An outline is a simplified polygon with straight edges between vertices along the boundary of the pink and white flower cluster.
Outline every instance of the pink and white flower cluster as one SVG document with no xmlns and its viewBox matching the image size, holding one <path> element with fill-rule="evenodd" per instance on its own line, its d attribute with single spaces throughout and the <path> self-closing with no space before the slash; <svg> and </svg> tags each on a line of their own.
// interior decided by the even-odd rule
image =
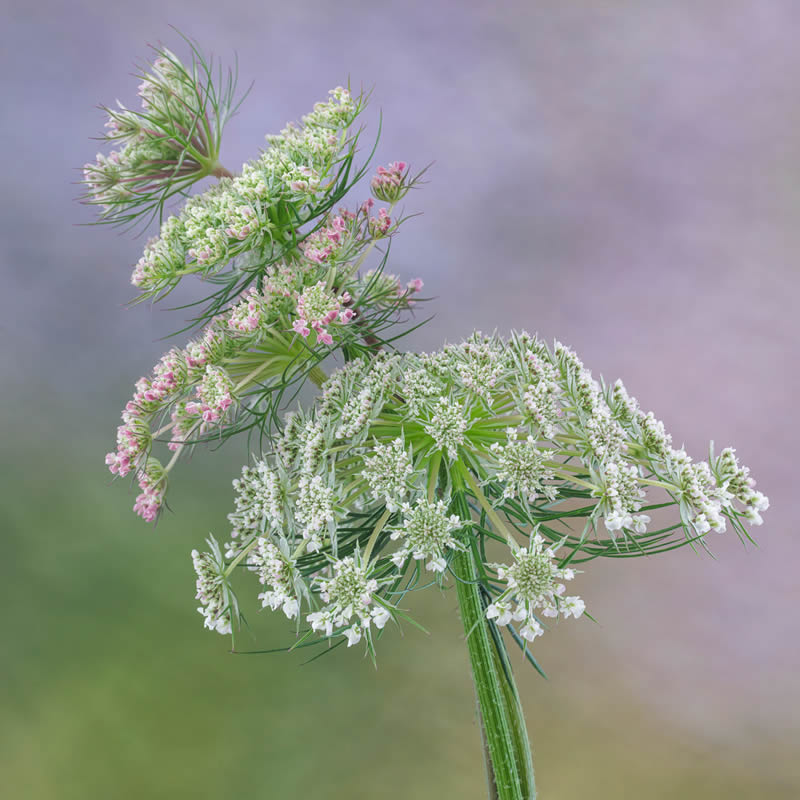
<svg viewBox="0 0 800 800">
<path fill-rule="evenodd" d="M 154 522 L 163 504 L 166 487 L 166 477 L 158 461 L 152 460 L 146 469 L 139 472 L 138 482 L 141 492 L 136 498 L 133 510 L 147 522 Z"/>
<path fill-rule="evenodd" d="M 379 200 L 393 204 L 399 201 L 407 193 L 408 187 L 404 184 L 407 173 L 407 164 L 401 160 L 389 163 L 388 167 L 379 166 L 371 181 L 371 188 L 374 195 Z"/>
<path fill-rule="evenodd" d="M 333 345 L 333 337 L 326 328 L 337 319 L 342 324 L 348 324 L 354 317 L 354 311 L 348 307 L 352 302 L 352 298 L 347 291 L 337 297 L 327 287 L 325 281 L 320 281 L 313 286 L 307 288 L 298 298 L 296 310 L 297 318 L 293 323 L 293 329 L 304 337 L 308 336 L 312 329 L 316 332 L 320 341 L 325 344 Z"/>
<path fill-rule="evenodd" d="M 348 222 L 352 220 L 354 215 L 345 212 L 330 218 L 329 225 L 321 228 L 308 236 L 300 245 L 300 249 L 305 257 L 311 261 L 319 264 L 326 263 L 340 251 L 347 242 L 351 232 Z"/>
<path fill-rule="evenodd" d="M 105 462 L 112 474 L 123 477 L 138 465 L 146 454 L 150 441 L 150 433 L 148 425 L 132 417 L 122 425 L 117 428 L 117 450 L 109 453 L 105 457 Z"/>
<path fill-rule="evenodd" d="M 262 320 L 263 313 L 258 290 L 251 286 L 241 303 L 234 307 L 228 319 L 228 328 L 244 333 L 251 333 L 257 329 Z"/>
<path fill-rule="evenodd" d="M 392 224 L 392 220 L 386 208 L 380 209 L 377 217 L 371 216 L 368 222 L 371 235 L 375 238 L 381 238 L 386 236 Z"/>
<path fill-rule="evenodd" d="M 212 423 L 219 422 L 233 403 L 233 395 L 234 387 L 233 383 L 222 368 L 207 365 L 204 376 L 195 390 L 197 400 L 186 403 L 185 412 L 191 416 L 200 416 L 205 423 Z"/>
</svg>

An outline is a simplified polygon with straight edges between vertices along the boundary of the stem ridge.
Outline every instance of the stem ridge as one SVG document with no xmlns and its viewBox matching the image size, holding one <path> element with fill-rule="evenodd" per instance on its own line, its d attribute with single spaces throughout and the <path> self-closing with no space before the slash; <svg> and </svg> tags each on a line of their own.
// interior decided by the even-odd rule
<svg viewBox="0 0 800 800">
<path fill-rule="evenodd" d="M 536 795 L 530 746 L 519 697 L 502 640 L 492 636 L 481 596 L 475 559 L 471 549 L 458 553 L 451 564 L 455 575 L 460 610 L 465 632 L 483 732 L 490 800 L 494 797 L 500 800 L 535 800 Z M 462 494 L 454 501 L 454 510 L 464 519 L 470 519 L 468 503 Z"/>
</svg>

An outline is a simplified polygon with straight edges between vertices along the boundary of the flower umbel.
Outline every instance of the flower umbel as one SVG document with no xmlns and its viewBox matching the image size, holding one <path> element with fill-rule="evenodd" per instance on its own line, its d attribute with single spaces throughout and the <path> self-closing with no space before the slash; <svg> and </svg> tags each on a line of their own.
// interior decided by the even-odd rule
<svg viewBox="0 0 800 800">
<path fill-rule="evenodd" d="M 100 207 L 100 221 L 115 223 L 135 222 L 140 216 L 157 214 L 167 198 L 185 190 L 194 183 L 211 174 L 229 174 L 218 162 L 223 127 L 234 111 L 235 82 L 231 75 L 227 85 L 219 88 L 215 85 L 212 64 L 204 59 L 195 46 L 191 45 L 193 61 L 187 66 L 170 49 L 154 48 L 155 59 L 140 75 L 141 109 L 128 109 L 118 102 L 116 108 L 103 107 L 107 115 L 105 142 L 116 148 L 107 155 L 98 152 L 96 161 L 84 167 L 85 202 Z"/>
<path fill-rule="evenodd" d="M 519 631 L 521 636 L 531 642 L 545 631 L 536 615 L 537 609 L 546 617 L 556 617 L 560 612 L 564 617 L 572 616 L 577 619 L 584 612 L 585 604 L 579 597 L 561 597 L 566 589 L 561 580 L 573 580 L 575 573 L 571 568 L 559 568 L 556 562 L 554 549 L 548 546 L 541 535 L 535 534 L 531 537 L 528 548 L 517 547 L 512 550 L 513 562 L 510 566 L 503 564 L 492 564 L 500 580 L 505 582 L 507 588 L 486 610 L 487 619 L 494 619 L 498 625 L 505 626 L 513 621 L 521 624 Z"/>
</svg>

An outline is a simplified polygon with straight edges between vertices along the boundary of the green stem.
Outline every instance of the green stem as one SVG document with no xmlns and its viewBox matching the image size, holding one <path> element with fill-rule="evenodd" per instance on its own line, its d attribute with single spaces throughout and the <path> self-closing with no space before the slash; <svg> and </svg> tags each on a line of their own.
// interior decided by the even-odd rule
<svg viewBox="0 0 800 800">
<path fill-rule="evenodd" d="M 233 174 L 222 165 L 217 163 L 215 167 L 211 170 L 211 174 L 218 179 L 225 177 L 232 178 Z"/>
<path fill-rule="evenodd" d="M 536 795 L 530 747 L 520 701 L 502 641 L 492 637 L 481 596 L 476 565 L 472 549 L 458 553 L 451 565 L 456 578 L 459 605 L 464 627 L 484 737 L 490 800 L 535 800 Z M 454 499 L 453 509 L 464 519 L 470 519 L 469 507 L 463 494 Z"/>
</svg>

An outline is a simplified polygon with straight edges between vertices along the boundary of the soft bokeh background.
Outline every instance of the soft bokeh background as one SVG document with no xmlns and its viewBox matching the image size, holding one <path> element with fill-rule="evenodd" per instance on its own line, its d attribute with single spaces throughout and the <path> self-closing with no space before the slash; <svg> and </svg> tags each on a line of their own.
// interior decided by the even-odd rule
<svg viewBox="0 0 800 800">
<path fill-rule="evenodd" d="M 407 278 L 422 274 L 438 315 L 411 343 L 428 349 L 472 331 L 525 327 L 572 344 L 596 373 L 618 377 L 699 457 L 710 439 L 735 445 L 773 501 L 756 548 L 745 551 L 732 534 L 713 539 L 716 560 L 684 551 L 649 561 L 594 563 L 579 587 L 599 621 L 565 624 L 536 643 L 549 682 L 519 666 L 542 798 L 797 798 L 800 794 L 800 644 L 796 491 L 800 210 L 800 8 L 793 0 L 630 2 L 302 2 L 141 0 L 132 4 L 3 0 L 0 66 L 3 208 L 0 218 L 0 442 L 2 554 L 0 561 L 0 770 L 4 796 L 35 799 L 239 797 L 406 798 L 483 797 L 483 778 L 466 657 L 452 593 L 427 593 L 413 602 L 433 633 L 385 636 L 377 672 L 358 652 L 341 649 L 309 666 L 289 655 L 231 656 L 223 639 L 201 630 L 188 554 L 211 531 L 224 534 L 232 478 L 247 455 L 244 443 L 204 454 L 178 472 L 170 514 L 153 530 L 132 517 L 130 490 L 110 483 L 102 463 L 133 379 L 150 370 L 176 320 L 162 309 L 128 308 L 130 270 L 144 243 L 105 228 L 80 227 L 91 215 L 74 202 L 76 167 L 93 156 L 102 118 L 95 104 L 135 100 L 131 64 L 153 40 L 177 47 L 172 22 L 226 61 L 238 52 L 241 75 L 256 86 L 222 145 L 229 168 L 254 155 L 265 135 L 302 114 L 332 86 L 347 80 L 375 88 L 370 121 L 385 113 L 380 160 L 436 161 L 427 186 L 407 203 L 425 214 L 407 225 L 393 249 L 393 270 Z M 282 619 L 260 615 L 256 626 L 261 646 L 290 641 Z"/>
</svg>

